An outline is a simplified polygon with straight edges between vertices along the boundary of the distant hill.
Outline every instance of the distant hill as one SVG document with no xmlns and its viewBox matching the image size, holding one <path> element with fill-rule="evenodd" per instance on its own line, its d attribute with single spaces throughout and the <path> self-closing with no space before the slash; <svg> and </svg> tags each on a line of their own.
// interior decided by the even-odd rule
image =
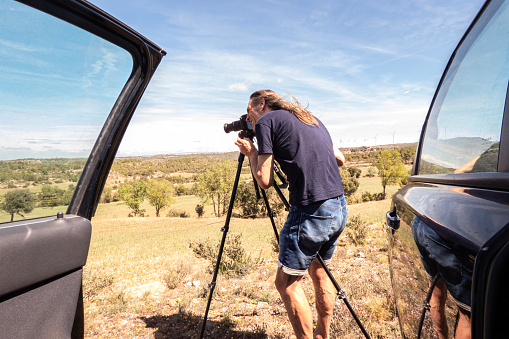
<svg viewBox="0 0 509 339">
<path fill-rule="evenodd" d="M 356 153 L 371 152 L 389 149 L 394 149 L 408 147 L 417 147 L 418 142 L 413 142 L 415 143 L 405 143 L 389 144 L 383 145 L 369 146 L 351 147 L 339 148 L 344 154 L 347 153 Z"/>
<path fill-rule="evenodd" d="M 427 141 L 423 150 L 423 159 L 431 163 L 447 168 L 457 168 L 483 153 L 493 145 L 493 141 L 488 140 L 478 137 L 460 137 L 443 140 Z"/>
</svg>

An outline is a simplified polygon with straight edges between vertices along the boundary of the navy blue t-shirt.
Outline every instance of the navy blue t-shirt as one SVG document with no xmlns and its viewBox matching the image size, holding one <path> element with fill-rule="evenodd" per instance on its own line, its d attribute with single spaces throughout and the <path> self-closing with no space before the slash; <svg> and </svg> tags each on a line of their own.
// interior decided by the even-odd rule
<svg viewBox="0 0 509 339">
<path fill-rule="evenodd" d="M 290 112 L 282 110 L 265 113 L 257 122 L 255 127 L 259 154 L 273 154 L 274 158 L 279 164 L 282 170 L 286 174 L 289 184 L 290 197 L 289 201 L 291 205 L 302 206 L 340 196 L 344 193 L 340 172 L 335 157 L 331 138 L 325 126 L 317 119 L 319 126 L 306 124 L 302 122 Z"/>
</svg>

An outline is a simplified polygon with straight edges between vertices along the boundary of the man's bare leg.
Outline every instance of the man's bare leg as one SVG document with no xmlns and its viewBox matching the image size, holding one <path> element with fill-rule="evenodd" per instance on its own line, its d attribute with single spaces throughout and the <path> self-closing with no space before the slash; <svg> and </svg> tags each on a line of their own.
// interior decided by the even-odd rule
<svg viewBox="0 0 509 339">
<path fill-rule="evenodd" d="M 276 276 L 276 287 L 280 294 L 286 309 L 297 339 L 311 339 L 313 334 L 313 322 L 310 307 L 302 286 L 302 280 L 303 276 L 295 276 L 287 274 L 279 269 L 278 268 Z"/>
<path fill-rule="evenodd" d="M 459 317 L 458 324 L 456 329 L 455 338 L 458 339 L 470 339 L 471 337 L 471 313 L 458 307 L 459 311 Z"/>
<path fill-rule="evenodd" d="M 314 339 L 328 339 L 333 310 L 335 303 L 336 290 L 332 282 L 329 278 L 324 268 L 317 262 L 313 262 L 309 269 L 309 273 L 312 279 L 314 286 L 316 303 L 316 307 L 318 315 L 317 325 L 314 334 Z"/>
<path fill-rule="evenodd" d="M 429 303 L 430 305 L 430 310 L 433 321 L 438 334 L 439 339 L 448 339 L 448 326 L 445 311 L 445 305 L 447 297 L 447 289 L 445 284 L 441 278 L 440 279 L 435 286 L 432 292 L 432 295 Z M 430 285 L 431 287 L 431 280 Z"/>
</svg>

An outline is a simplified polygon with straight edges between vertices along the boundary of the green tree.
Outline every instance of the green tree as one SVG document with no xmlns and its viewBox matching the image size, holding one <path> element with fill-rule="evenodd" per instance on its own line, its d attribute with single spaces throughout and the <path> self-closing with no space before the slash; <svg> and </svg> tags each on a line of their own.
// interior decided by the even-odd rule
<svg viewBox="0 0 509 339">
<path fill-rule="evenodd" d="M 351 177 L 359 178 L 362 172 L 360 168 L 356 167 L 347 167 L 348 172 L 349 172 Z"/>
<path fill-rule="evenodd" d="M 346 168 L 342 167 L 340 167 L 341 178 L 342 180 L 345 197 L 349 197 L 353 195 L 357 190 L 359 186 L 359 182 L 357 178 L 356 177 L 356 173 L 355 171 L 353 172 Z"/>
<path fill-rule="evenodd" d="M 182 196 L 186 195 L 186 191 L 185 187 L 183 183 L 178 183 L 177 187 L 176 188 L 175 192 L 177 196 Z"/>
<path fill-rule="evenodd" d="M 17 214 L 24 218 L 24 213 L 30 213 L 34 209 L 36 200 L 35 196 L 26 189 L 20 189 L 16 190 L 10 191 L 4 195 L 4 199 L 0 203 L 0 209 L 10 214 L 11 216 L 11 223 L 14 218 L 14 214 Z"/>
<path fill-rule="evenodd" d="M 61 189 L 56 186 L 46 185 L 41 186 L 41 191 L 38 196 L 40 202 L 40 206 L 45 207 L 52 207 L 62 205 L 64 205 L 64 195 L 65 191 Z"/>
<path fill-rule="evenodd" d="M 113 193 L 112 195 L 113 190 L 112 187 L 107 187 L 109 188 L 105 188 L 102 193 L 101 200 L 102 203 L 111 203 L 113 199 Z"/>
<path fill-rule="evenodd" d="M 392 184 L 399 184 L 408 176 L 408 172 L 405 167 L 400 154 L 397 150 L 384 150 L 381 151 L 375 164 L 373 164 L 377 167 L 383 189 L 383 196 L 386 197 L 386 186 Z"/>
<path fill-rule="evenodd" d="M 263 199 L 257 200 L 256 194 L 253 182 L 254 181 L 250 180 L 239 183 L 239 185 L 236 196 L 236 200 L 237 206 L 241 209 L 243 217 L 249 216 L 254 217 L 261 213 L 265 212 L 265 205 Z"/>
<path fill-rule="evenodd" d="M 140 209 L 140 205 L 144 200 L 146 193 L 146 181 L 142 180 L 131 182 L 123 185 L 119 188 L 119 194 L 122 199 L 126 204 L 133 212 L 134 216 L 144 216 L 145 209 Z"/>
<path fill-rule="evenodd" d="M 231 193 L 235 176 L 235 167 L 233 163 L 229 161 L 223 161 L 218 164 L 212 165 L 202 175 L 198 176 L 197 182 L 195 184 L 197 194 L 202 198 L 204 203 L 211 200 L 213 205 L 215 215 L 218 217 L 226 213 L 227 207 Z"/>
<path fill-rule="evenodd" d="M 155 207 L 156 211 L 156 217 L 160 217 L 160 211 L 171 204 L 175 202 L 173 195 L 174 189 L 173 184 L 165 180 L 159 180 L 153 179 L 148 182 L 146 192 L 147 199 L 148 199 L 150 204 Z"/>
<path fill-rule="evenodd" d="M 408 164 L 413 162 L 415 155 L 416 150 L 416 146 L 410 146 L 408 147 L 403 147 L 399 149 L 403 162 Z"/>
<path fill-rule="evenodd" d="M 65 205 L 69 205 L 70 202 L 74 193 L 75 189 L 76 188 L 74 184 L 69 184 L 67 189 L 63 194 L 62 199 L 62 203 Z"/>
</svg>

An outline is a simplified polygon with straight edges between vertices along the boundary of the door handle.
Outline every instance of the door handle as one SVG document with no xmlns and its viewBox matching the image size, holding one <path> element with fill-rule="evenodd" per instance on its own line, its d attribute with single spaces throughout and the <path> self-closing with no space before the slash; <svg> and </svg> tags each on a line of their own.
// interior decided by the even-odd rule
<svg viewBox="0 0 509 339">
<path fill-rule="evenodd" d="M 394 207 L 394 210 L 387 212 L 386 217 L 388 226 L 395 230 L 399 229 L 400 225 L 400 218 L 397 214 L 396 211 L 396 207 Z"/>
</svg>

